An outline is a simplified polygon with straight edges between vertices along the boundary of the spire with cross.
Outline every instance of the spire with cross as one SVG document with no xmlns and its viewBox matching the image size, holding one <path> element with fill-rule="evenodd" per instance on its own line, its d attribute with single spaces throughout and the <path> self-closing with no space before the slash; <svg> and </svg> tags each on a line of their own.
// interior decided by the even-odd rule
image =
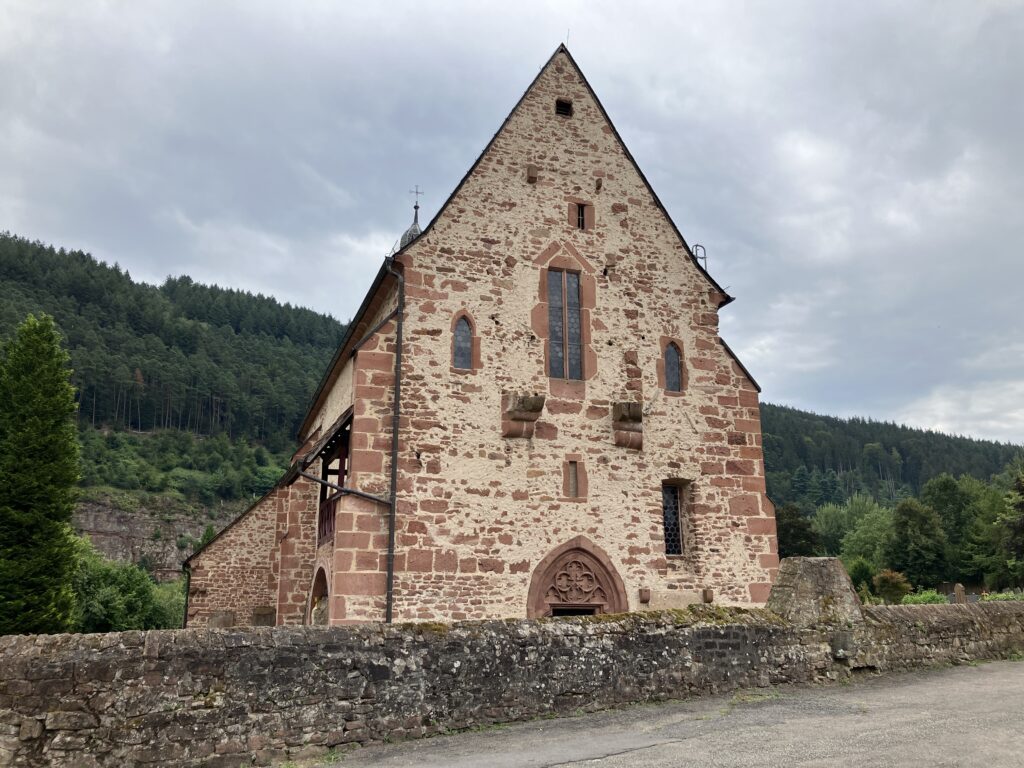
<svg viewBox="0 0 1024 768">
<path fill-rule="evenodd" d="M 418 185 L 414 185 L 414 190 L 410 190 L 409 193 L 415 195 L 414 212 L 414 224 L 418 224 L 418 209 L 419 211 L 418 197 L 424 194 L 419 188 Z"/>
<path fill-rule="evenodd" d="M 403 248 L 410 243 L 421 234 L 421 229 L 418 222 L 418 214 L 419 208 L 418 197 L 424 194 L 416 184 L 413 189 L 408 192 L 414 195 L 416 200 L 414 207 L 414 220 L 412 224 L 401 237 L 399 247 Z"/>
</svg>

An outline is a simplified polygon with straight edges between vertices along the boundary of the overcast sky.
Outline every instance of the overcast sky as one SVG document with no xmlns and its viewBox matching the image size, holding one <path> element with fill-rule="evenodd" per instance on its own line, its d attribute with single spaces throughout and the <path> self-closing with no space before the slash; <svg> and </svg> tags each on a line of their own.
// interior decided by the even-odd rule
<svg viewBox="0 0 1024 768">
<path fill-rule="evenodd" d="M 349 319 L 382 259 L 410 220 L 413 184 L 424 189 L 424 221 L 432 217 L 557 45 L 565 40 L 687 241 L 706 245 L 711 274 L 739 300 L 722 311 L 722 333 L 763 386 L 763 399 L 832 414 L 859 415 L 1024 443 L 1024 43 L 1024 2 L 595 2 L 505 3 L 207 2 L 57 2 L 0 0 L 0 228 L 119 263 L 136 278 L 159 284 L 168 273 L 262 293 Z"/>
</svg>

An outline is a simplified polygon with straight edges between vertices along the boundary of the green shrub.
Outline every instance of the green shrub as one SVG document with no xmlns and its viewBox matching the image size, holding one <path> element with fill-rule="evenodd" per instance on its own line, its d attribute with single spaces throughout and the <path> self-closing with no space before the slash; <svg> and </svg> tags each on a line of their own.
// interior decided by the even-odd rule
<svg viewBox="0 0 1024 768">
<path fill-rule="evenodd" d="M 1024 601 L 1024 593 L 1020 592 L 1005 591 L 1007 592 L 984 594 L 980 599 L 987 602 L 992 601 Z"/>
<path fill-rule="evenodd" d="M 142 629 L 179 628 L 184 607 L 184 597 L 180 583 L 156 585 L 146 571 L 139 566 L 107 560 L 97 553 L 88 539 L 78 538 L 77 543 L 79 564 L 74 581 L 74 589 L 76 606 L 75 630 L 82 632 L 105 632 Z"/>
<path fill-rule="evenodd" d="M 862 557 L 854 557 L 848 564 L 844 563 L 852 583 L 858 587 L 863 584 L 870 586 L 876 573 L 875 569 L 868 560 Z"/>
<path fill-rule="evenodd" d="M 874 590 L 887 604 L 899 604 L 904 596 L 910 593 L 912 589 L 910 584 L 902 573 L 888 569 L 883 569 L 873 579 Z"/>
<path fill-rule="evenodd" d="M 949 601 L 945 595 L 938 593 L 935 589 L 930 589 L 904 595 L 901 601 L 902 605 L 919 604 L 948 604 Z"/>
</svg>

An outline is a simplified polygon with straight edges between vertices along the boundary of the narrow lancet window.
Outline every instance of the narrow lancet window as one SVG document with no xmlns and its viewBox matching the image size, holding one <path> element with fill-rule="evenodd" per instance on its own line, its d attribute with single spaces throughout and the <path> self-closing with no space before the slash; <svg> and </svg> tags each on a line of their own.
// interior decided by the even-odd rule
<svg viewBox="0 0 1024 768">
<path fill-rule="evenodd" d="M 682 372 L 682 356 L 679 348 L 674 342 L 670 342 L 666 348 L 665 353 L 665 387 L 667 391 L 674 392 L 681 392 L 683 379 Z"/>
<path fill-rule="evenodd" d="M 580 380 L 583 378 L 582 366 L 582 328 L 580 294 L 580 277 L 577 273 L 558 270 L 548 270 L 549 335 L 549 375 L 554 378 L 560 378 Z"/>
<path fill-rule="evenodd" d="M 472 369 L 472 329 L 467 317 L 462 317 L 457 320 L 454 332 L 453 357 L 452 367 L 459 369 Z"/>
</svg>

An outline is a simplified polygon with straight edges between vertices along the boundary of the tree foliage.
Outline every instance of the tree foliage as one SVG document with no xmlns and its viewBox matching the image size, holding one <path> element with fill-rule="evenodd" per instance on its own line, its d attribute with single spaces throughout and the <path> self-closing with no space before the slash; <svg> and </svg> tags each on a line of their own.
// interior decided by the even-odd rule
<svg viewBox="0 0 1024 768">
<path fill-rule="evenodd" d="M 890 567 L 901 572 L 914 584 L 919 586 L 939 584 L 948 574 L 946 555 L 947 540 L 938 513 L 916 500 L 908 499 L 899 503 L 893 510 L 893 534 L 889 542 L 887 561 Z"/>
<path fill-rule="evenodd" d="M 819 539 L 813 528 L 809 519 L 794 505 L 786 505 L 776 510 L 776 523 L 780 557 L 814 556 L 818 553 L 820 546 Z"/>
<path fill-rule="evenodd" d="M 68 356 L 61 347 L 60 337 L 50 316 L 28 316 L 0 352 L 0 633 L 60 632 L 72 626 L 74 602 L 70 584 L 75 570 L 74 538 L 70 528 L 79 468 L 79 450 L 74 423 L 74 392 L 69 382 Z"/>
<path fill-rule="evenodd" d="M 186 277 L 168 278 L 161 287 L 138 283 L 116 265 L 110 267 L 79 251 L 66 252 L 4 233 L 0 235 L 0 335 L 31 311 L 51 313 L 66 338 L 75 372 L 73 382 L 79 391 L 79 420 L 91 426 L 142 431 L 173 429 L 204 435 L 226 433 L 229 437 L 254 439 L 280 451 L 288 447 L 320 376 L 346 328 L 331 317 L 244 292 L 201 285 Z"/>
<path fill-rule="evenodd" d="M 134 564 L 109 561 L 98 554 L 87 539 L 77 539 L 78 565 L 74 579 L 75 611 L 73 630 L 81 632 L 102 632 L 170 628 L 181 627 L 184 609 L 184 594 L 181 581 L 157 585 L 145 570 Z"/>
<path fill-rule="evenodd" d="M 808 515 L 824 503 L 841 503 L 855 493 L 867 495 L 884 504 L 895 504 L 901 499 L 920 494 L 928 481 L 945 473 L 954 477 L 968 475 L 987 481 L 1022 452 L 1020 446 L 945 434 L 861 418 L 843 419 L 809 413 L 792 408 L 764 403 L 761 409 L 768 492 L 777 505 L 795 503 Z"/>
</svg>

